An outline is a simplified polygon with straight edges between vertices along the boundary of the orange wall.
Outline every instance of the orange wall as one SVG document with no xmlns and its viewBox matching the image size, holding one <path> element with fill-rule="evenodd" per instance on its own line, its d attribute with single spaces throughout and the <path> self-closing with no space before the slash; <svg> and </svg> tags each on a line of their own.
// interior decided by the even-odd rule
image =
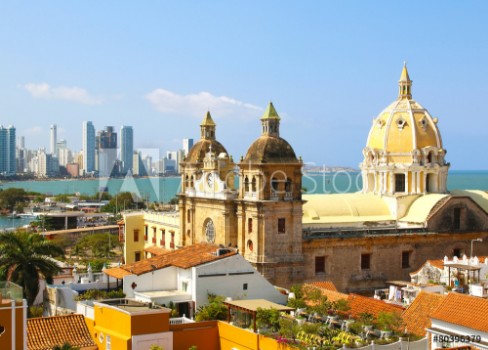
<svg viewBox="0 0 488 350">
<path fill-rule="evenodd" d="M 131 317 L 131 336 L 152 333 L 167 332 L 169 329 L 169 312 L 167 313 L 159 313 L 139 315 L 135 315 Z"/>
<path fill-rule="evenodd" d="M 10 301 L 4 299 L 2 304 L 0 304 L 0 324 L 5 327 L 5 331 L 1 337 L 0 335 L 0 349 L 12 349 L 12 342 L 11 340 L 13 327 L 12 326 L 12 310 Z M 22 350 L 23 348 L 24 335 L 24 329 L 23 308 L 19 308 L 15 309 L 15 332 L 16 330 L 15 339 L 16 345 L 15 349 Z M 22 306 L 22 301 L 15 303 L 16 307 Z"/>
<path fill-rule="evenodd" d="M 187 324 L 170 326 L 170 329 L 173 333 L 173 350 L 187 350 L 192 346 L 196 346 L 198 350 L 216 350 L 220 349 L 219 344 L 219 331 L 217 325 L 217 321 L 210 321 L 206 322 L 202 322 Z"/>
</svg>

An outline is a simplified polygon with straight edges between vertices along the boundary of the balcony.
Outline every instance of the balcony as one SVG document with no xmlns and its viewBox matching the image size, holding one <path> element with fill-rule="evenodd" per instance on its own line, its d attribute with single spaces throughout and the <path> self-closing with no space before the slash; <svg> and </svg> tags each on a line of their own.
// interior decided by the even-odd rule
<svg viewBox="0 0 488 350">
<path fill-rule="evenodd" d="M 257 192 L 245 192 L 244 195 L 244 199 L 249 199 L 256 200 L 258 196 L 257 197 Z"/>
</svg>

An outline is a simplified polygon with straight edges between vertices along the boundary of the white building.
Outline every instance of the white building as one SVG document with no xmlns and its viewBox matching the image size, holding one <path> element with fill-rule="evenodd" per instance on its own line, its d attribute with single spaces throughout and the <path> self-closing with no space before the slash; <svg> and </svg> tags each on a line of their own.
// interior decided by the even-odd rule
<svg viewBox="0 0 488 350">
<path fill-rule="evenodd" d="M 450 260 L 447 256 L 442 260 L 429 260 L 419 269 L 410 274 L 412 283 L 421 285 L 434 284 L 443 284 L 457 291 L 480 297 L 488 297 L 488 257 L 481 256 L 469 258 L 465 255 L 461 258 L 454 257 Z"/>
<path fill-rule="evenodd" d="M 55 124 L 50 126 L 50 154 L 54 156 L 57 156 L 57 127 Z"/>
<path fill-rule="evenodd" d="M 188 246 L 128 265 L 109 269 L 103 271 L 108 275 L 122 280 L 123 290 L 127 298 L 134 298 L 139 301 L 152 302 L 168 306 L 170 302 L 174 303 L 179 311 L 180 315 L 192 316 L 196 308 L 207 303 L 209 293 L 235 299 L 263 299 L 282 304 L 286 303 L 286 297 L 270 284 L 252 265 L 233 249 L 219 248 L 219 246 L 204 243 Z"/>
</svg>

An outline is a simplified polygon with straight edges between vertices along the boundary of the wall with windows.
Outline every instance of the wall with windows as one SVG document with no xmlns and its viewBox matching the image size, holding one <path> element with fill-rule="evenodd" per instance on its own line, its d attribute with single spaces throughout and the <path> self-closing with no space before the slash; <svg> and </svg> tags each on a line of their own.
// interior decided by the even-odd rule
<svg viewBox="0 0 488 350">
<path fill-rule="evenodd" d="M 445 255 L 452 256 L 455 251 L 461 251 L 465 254 L 469 254 L 471 240 L 477 238 L 483 238 L 483 241 L 488 241 L 488 233 L 421 233 L 377 235 L 368 235 L 358 232 L 356 236 L 344 238 L 339 232 L 333 236 L 304 241 L 303 246 L 305 261 L 305 270 L 303 276 L 303 282 L 330 280 L 337 286 L 338 290 L 352 292 L 361 292 L 384 287 L 386 280 L 410 280 L 410 273 L 420 268 L 427 260 L 438 259 L 443 259 Z M 476 255 L 488 255 L 488 245 L 479 243 L 475 247 Z"/>
</svg>

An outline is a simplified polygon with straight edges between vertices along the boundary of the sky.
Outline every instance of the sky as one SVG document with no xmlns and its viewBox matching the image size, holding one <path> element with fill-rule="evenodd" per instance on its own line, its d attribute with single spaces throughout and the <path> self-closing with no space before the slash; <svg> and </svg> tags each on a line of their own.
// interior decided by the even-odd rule
<svg viewBox="0 0 488 350">
<path fill-rule="evenodd" d="M 82 122 L 90 119 L 98 130 L 110 125 L 118 129 L 123 125 L 133 125 L 135 148 L 164 152 L 181 148 L 182 138 L 199 139 L 199 125 L 208 109 L 217 125 L 217 137 L 237 162 L 261 132 L 260 117 L 271 100 L 282 118 L 280 133 L 306 163 L 329 166 L 347 166 L 358 168 L 373 118 L 397 98 L 397 86 L 403 64 L 406 60 L 411 79 L 413 97 L 438 119 L 448 162 L 453 170 L 486 170 L 488 163 L 485 99 L 488 95 L 488 1 L 270 1 L 257 0 L 237 1 L 16 1 L 0 2 L 0 124 L 16 126 L 17 136 L 25 136 L 26 148 L 49 147 L 50 124 L 57 124 L 58 139 L 65 138 L 73 151 L 80 151 L 82 146 Z"/>
</svg>

